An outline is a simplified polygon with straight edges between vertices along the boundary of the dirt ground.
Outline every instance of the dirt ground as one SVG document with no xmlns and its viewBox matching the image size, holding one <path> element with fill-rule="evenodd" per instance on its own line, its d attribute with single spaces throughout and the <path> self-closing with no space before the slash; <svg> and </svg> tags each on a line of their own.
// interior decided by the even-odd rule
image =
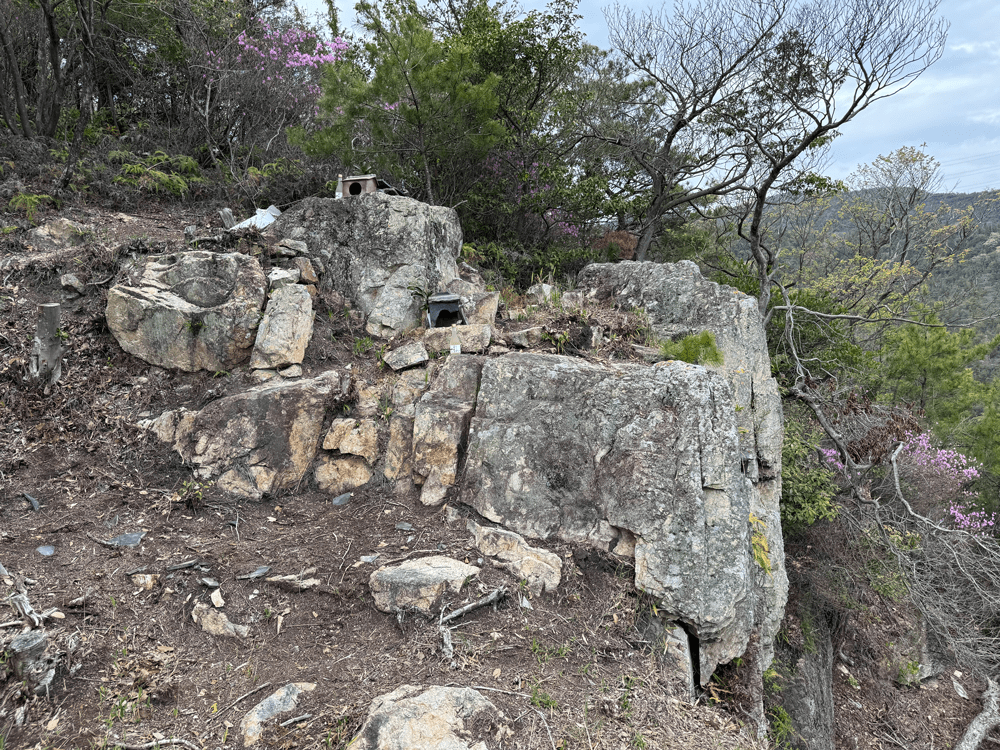
<svg viewBox="0 0 1000 750">
<path fill-rule="evenodd" d="M 123 352 L 104 325 L 104 299 L 124 256 L 182 248 L 185 224 L 220 224 L 211 214 L 172 208 L 132 217 L 94 209 L 62 212 L 96 228 L 85 244 L 63 256 L 24 262 L 23 231 L 0 236 L 0 566 L 0 654 L 23 627 L 7 596 L 22 589 L 37 611 L 51 611 L 44 625 L 61 668 L 48 696 L 29 696 L 0 661 L 0 749 L 168 747 L 241 748 L 240 720 L 256 703 L 290 682 L 315 683 L 293 710 L 266 724 L 260 747 L 345 748 L 355 735 L 372 699 L 404 684 L 474 686 L 499 708 L 511 733 L 498 732 L 490 748 L 760 748 L 736 710 L 726 710 L 724 684 L 691 704 L 679 700 L 674 678 L 657 660 L 635 626 L 648 604 L 634 591 L 629 561 L 559 544 L 546 546 L 565 561 L 559 593 L 530 598 L 517 580 L 479 557 L 458 508 L 425 508 L 416 496 L 375 480 L 339 507 L 306 481 L 296 490 L 249 503 L 196 483 L 178 456 L 135 424 L 179 405 L 192 409 L 250 386 L 248 372 L 184 374 L 153 367 Z M 446 554 L 483 567 L 479 580 L 446 606 L 450 611 L 503 585 L 508 595 L 497 606 L 477 609 L 456 621 L 454 657 L 445 658 L 436 622 L 409 616 L 401 622 L 375 609 L 367 582 L 376 566 L 431 554 Z M 954 740 L 978 709 L 977 699 L 941 701 L 946 687 L 858 697 L 838 674 L 839 711 L 862 727 L 863 747 L 939 747 Z M 304 368 L 306 376 L 350 363 L 355 371 L 378 377 L 376 350 L 358 353 L 353 318 L 328 314 L 321 306 Z M 65 359 L 62 380 L 47 391 L 25 381 L 39 302 L 62 301 Z M 191 611 L 214 591 L 204 579 L 217 580 L 228 618 L 250 630 L 244 639 L 211 636 L 192 621 Z M 304 591 L 250 576 L 264 565 L 268 576 L 308 573 L 321 583 Z M 88 285 L 85 294 L 69 300 L 60 287 L 59 276 L 73 271 Z M 128 532 L 145 533 L 137 547 L 109 547 L 108 540 Z M 948 727 L 945 733 L 910 731 L 917 726 Z M 253 252 L 253 237 L 238 241 L 236 249 Z M 569 328 L 579 322 L 568 318 L 554 321 Z"/>
</svg>

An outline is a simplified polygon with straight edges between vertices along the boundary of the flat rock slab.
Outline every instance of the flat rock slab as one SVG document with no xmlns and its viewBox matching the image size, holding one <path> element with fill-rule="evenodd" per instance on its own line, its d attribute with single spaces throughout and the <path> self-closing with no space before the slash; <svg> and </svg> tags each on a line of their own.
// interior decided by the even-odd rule
<svg viewBox="0 0 1000 750">
<path fill-rule="evenodd" d="M 199 479 L 218 479 L 219 486 L 226 491 L 246 497 L 259 498 L 263 493 L 296 485 L 305 475 L 317 452 L 326 409 L 344 402 L 349 397 L 351 382 L 348 375 L 335 371 L 329 371 L 311 379 L 270 381 L 239 394 L 214 401 L 199 412 L 174 411 L 140 424 L 155 432 L 160 439 L 170 443 L 184 460 L 193 466 Z"/>
<path fill-rule="evenodd" d="M 377 608 L 384 612 L 398 612 L 415 611 L 431 616 L 439 610 L 445 593 L 458 594 L 469 579 L 477 575 L 481 569 L 441 555 L 406 561 L 398 565 L 390 567 L 383 566 L 372 573 L 369 583 Z"/>
<path fill-rule="evenodd" d="M 312 691 L 316 687 L 315 683 L 302 683 L 289 683 L 276 691 L 259 703 L 245 715 L 240 724 L 245 747 L 251 746 L 260 740 L 263 732 L 263 723 L 281 714 L 292 710 L 296 707 L 298 698 L 301 693 Z"/>
<path fill-rule="evenodd" d="M 522 536 L 504 529 L 483 527 L 470 520 L 468 529 L 474 534 L 477 546 L 482 554 L 496 558 L 502 567 L 526 582 L 533 595 L 556 590 L 561 580 L 561 561 L 558 555 L 543 549 L 529 546 Z"/>
<path fill-rule="evenodd" d="M 205 250 L 148 256 L 142 265 L 137 286 L 117 285 L 109 290 L 106 317 L 110 330 L 124 350 L 151 364 L 190 372 L 200 370 L 218 371 L 227 370 L 249 358 L 265 296 L 266 280 L 257 259 L 238 253 L 215 254 Z"/>
<path fill-rule="evenodd" d="M 750 594 L 757 568 L 751 554 L 749 524 L 751 483 L 742 475 L 732 391 L 724 376 L 695 365 L 672 363 L 654 367 L 639 365 L 603 366 L 559 355 L 517 353 L 486 361 L 470 430 L 461 499 L 488 519 L 526 536 L 615 549 L 622 538 L 635 539 L 635 586 L 653 595 L 666 615 L 689 623 L 701 640 L 701 675 L 707 680 L 717 665 L 744 653 L 755 623 Z"/>
<path fill-rule="evenodd" d="M 415 405 L 415 416 L 413 428 L 413 479 L 423 486 L 421 502 L 426 505 L 438 505 L 444 501 L 446 490 L 457 482 L 459 456 L 464 449 L 470 421 L 476 406 L 476 396 L 483 359 L 469 355 L 450 355 L 429 388 Z"/>
<path fill-rule="evenodd" d="M 403 685 L 391 693 L 376 698 L 372 703 L 359 733 L 349 746 L 354 750 L 487 750 L 486 740 L 495 735 L 501 717 L 494 705 L 475 689 L 469 688 Z"/>
<path fill-rule="evenodd" d="M 271 295 L 263 318 L 258 329 L 250 365 L 256 369 L 280 368 L 301 363 L 312 335 L 313 325 L 313 315 L 312 298 L 306 288 L 298 284 L 290 283 L 276 289 Z"/>
<path fill-rule="evenodd" d="M 387 365 L 395 371 L 399 371 L 422 364 L 428 361 L 429 355 L 427 350 L 423 343 L 415 341 L 406 344 L 384 354 L 383 359 Z"/>
<path fill-rule="evenodd" d="M 471 324 L 469 325 L 456 325 L 451 327 L 431 328 L 424 333 L 422 340 L 427 350 L 433 352 L 446 352 L 450 350 L 453 329 L 457 335 L 461 348 L 462 353 L 480 353 L 486 351 L 492 339 L 492 330 L 491 325 Z"/>
</svg>

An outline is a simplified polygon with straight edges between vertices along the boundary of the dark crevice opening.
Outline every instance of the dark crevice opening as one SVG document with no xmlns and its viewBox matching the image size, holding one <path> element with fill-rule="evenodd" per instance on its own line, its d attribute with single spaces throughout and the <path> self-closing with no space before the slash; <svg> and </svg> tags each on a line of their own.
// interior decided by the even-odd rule
<svg viewBox="0 0 1000 750">
<path fill-rule="evenodd" d="M 700 663 L 700 641 L 694 630 L 693 626 L 683 622 L 677 622 L 687 635 L 694 687 L 696 694 L 700 692 L 701 686 Z"/>
</svg>

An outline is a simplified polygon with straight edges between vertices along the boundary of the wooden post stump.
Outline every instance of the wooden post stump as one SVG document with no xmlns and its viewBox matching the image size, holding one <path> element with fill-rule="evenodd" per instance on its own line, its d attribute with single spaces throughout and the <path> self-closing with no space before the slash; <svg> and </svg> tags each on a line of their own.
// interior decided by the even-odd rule
<svg viewBox="0 0 1000 750">
<path fill-rule="evenodd" d="M 48 385 L 53 385 L 61 378 L 62 345 L 59 330 L 61 307 L 59 303 L 45 303 L 38 306 L 38 320 L 30 365 L 30 373 L 32 378 L 38 381 L 43 381 Z"/>
</svg>

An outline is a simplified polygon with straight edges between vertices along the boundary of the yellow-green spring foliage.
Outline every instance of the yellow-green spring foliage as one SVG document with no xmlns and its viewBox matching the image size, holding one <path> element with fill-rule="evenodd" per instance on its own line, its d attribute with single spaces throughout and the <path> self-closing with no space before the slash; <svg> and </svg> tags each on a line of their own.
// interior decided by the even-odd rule
<svg viewBox="0 0 1000 750">
<path fill-rule="evenodd" d="M 668 341 L 660 343 L 660 351 L 664 359 L 677 360 L 700 365 L 721 365 L 723 361 L 722 354 L 717 346 L 714 334 L 709 331 L 702 331 L 701 333 L 688 335 L 677 341 Z"/>
<path fill-rule="evenodd" d="M 766 523 L 752 512 L 749 515 L 749 522 L 751 526 L 751 537 L 752 553 L 755 561 L 769 576 L 773 577 L 771 561 L 769 555 L 769 546 L 766 534 Z"/>
</svg>

